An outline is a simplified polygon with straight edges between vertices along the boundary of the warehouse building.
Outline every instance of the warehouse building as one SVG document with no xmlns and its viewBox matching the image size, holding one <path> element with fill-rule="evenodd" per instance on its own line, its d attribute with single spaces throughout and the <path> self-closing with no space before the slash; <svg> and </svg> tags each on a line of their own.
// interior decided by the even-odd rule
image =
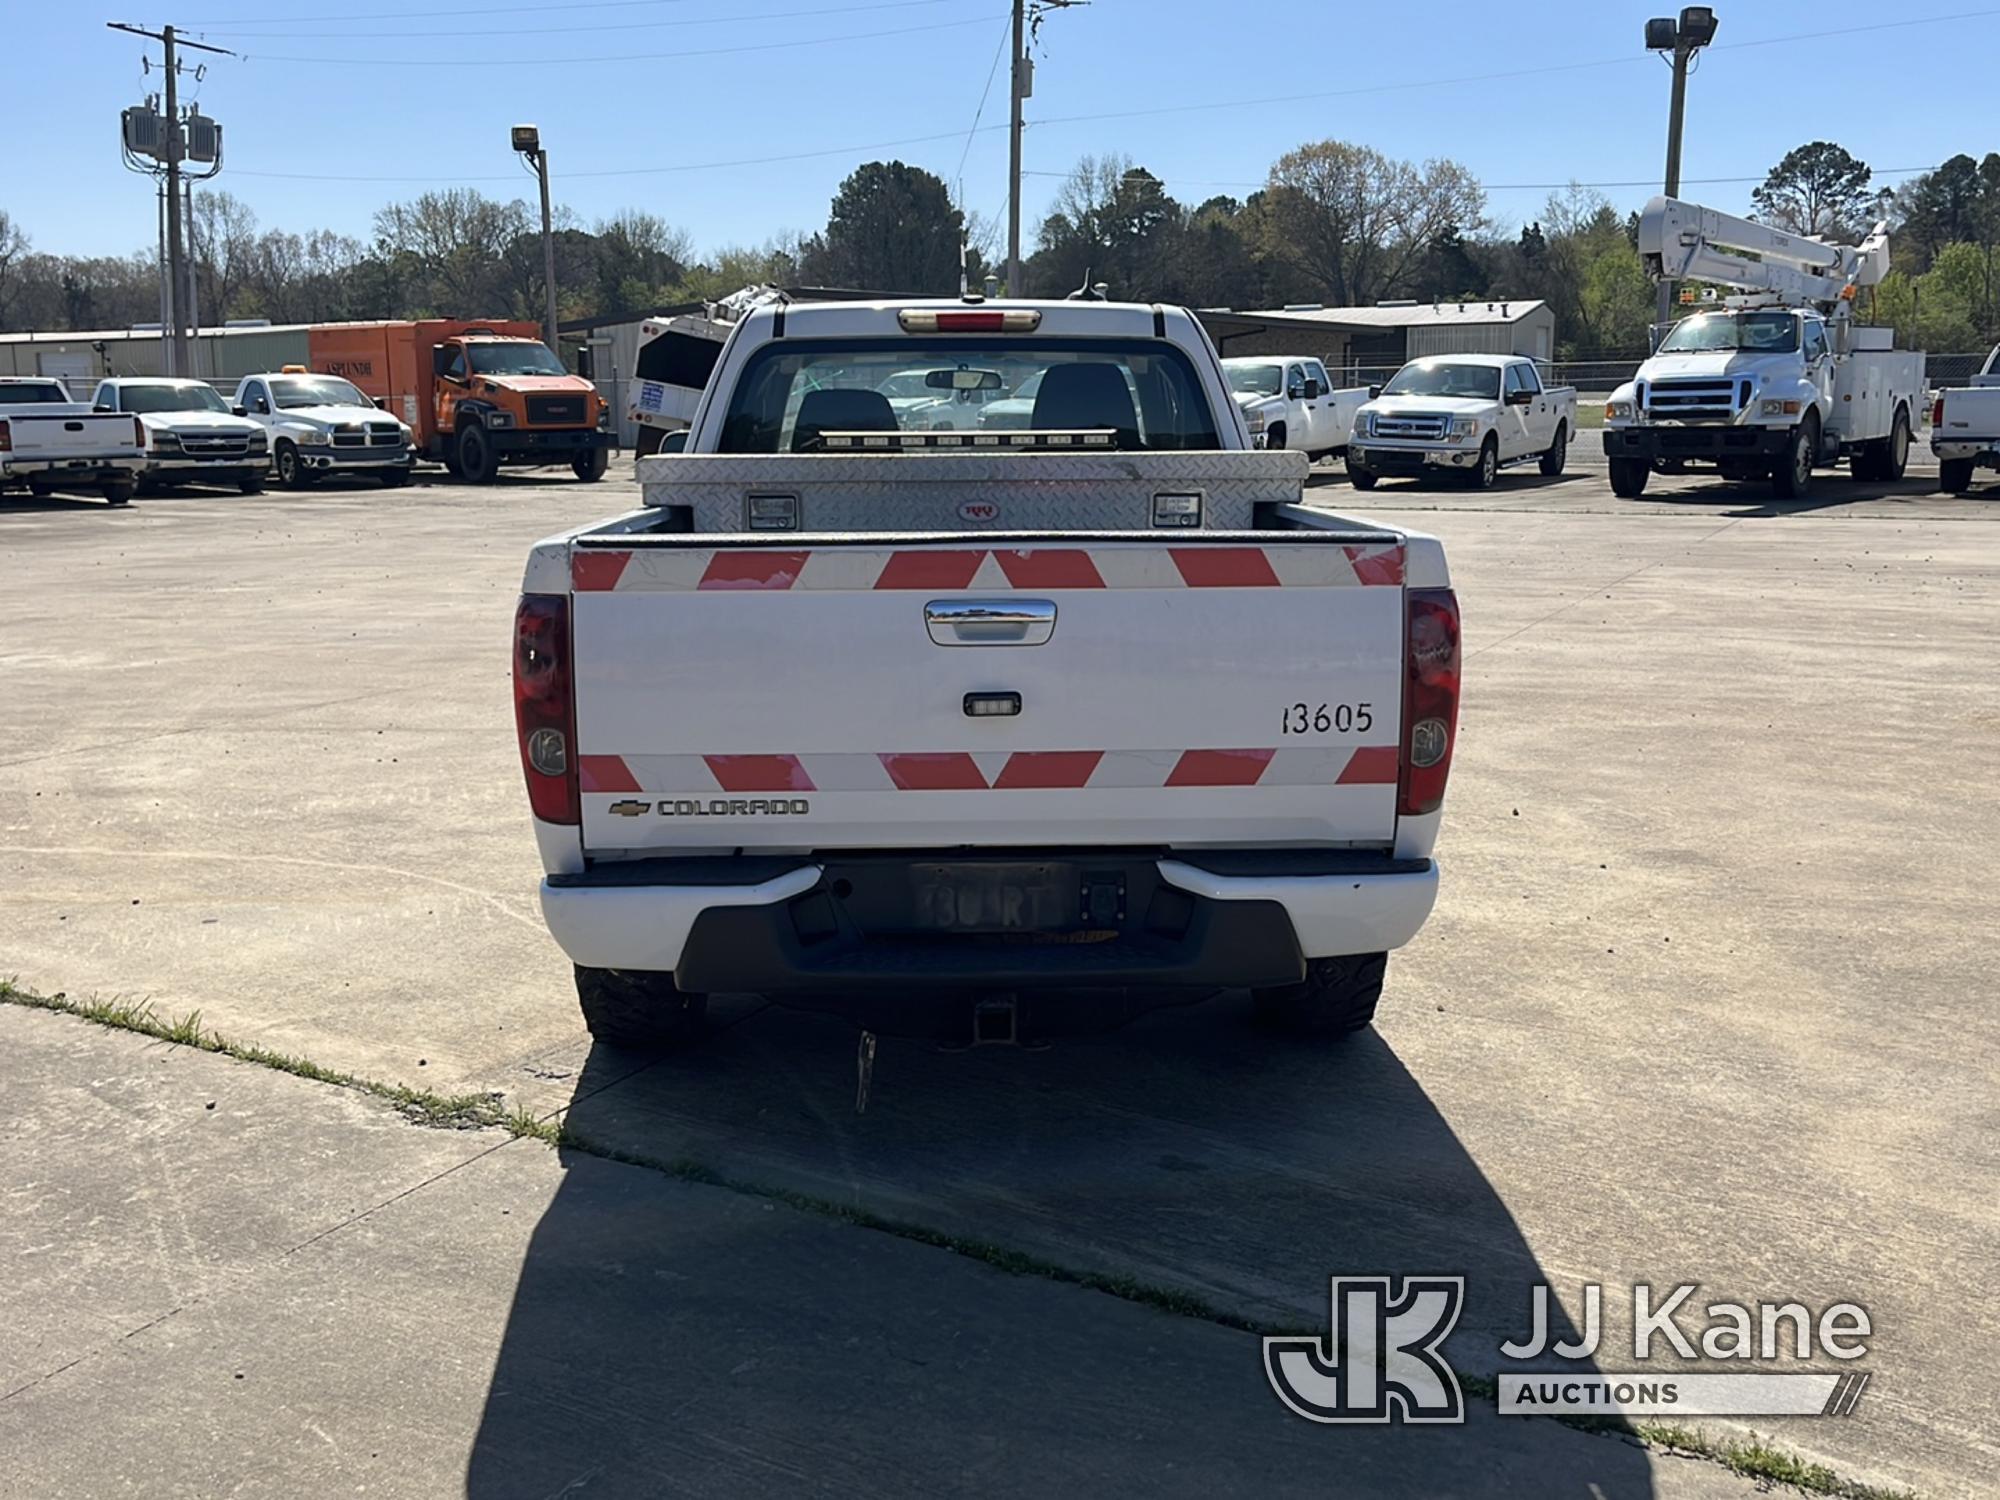
<svg viewBox="0 0 2000 1500">
<path fill-rule="evenodd" d="M 164 339 L 157 325 L 120 329 L 52 332 L 0 333 L 0 375 L 40 375 L 63 379 L 75 396 L 86 399 L 97 380 L 111 376 L 161 375 L 165 367 Z M 196 372 L 203 379 L 232 386 L 241 376 L 280 369 L 286 364 L 303 364 L 307 358 L 307 325 L 274 325 L 259 320 L 199 329 L 194 341 Z"/>
<path fill-rule="evenodd" d="M 1292 307 L 1271 311 L 1199 310 L 1198 315 L 1224 357 L 1263 354 L 1298 354 L 1318 357 L 1333 371 L 1391 371 L 1411 359 L 1438 354 L 1463 353 L 1519 354 L 1546 361 L 1553 358 L 1555 343 L 1554 315 L 1544 300 L 1497 299 L 1459 302 L 1388 302 L 1369 307 Z"/>
</svg>

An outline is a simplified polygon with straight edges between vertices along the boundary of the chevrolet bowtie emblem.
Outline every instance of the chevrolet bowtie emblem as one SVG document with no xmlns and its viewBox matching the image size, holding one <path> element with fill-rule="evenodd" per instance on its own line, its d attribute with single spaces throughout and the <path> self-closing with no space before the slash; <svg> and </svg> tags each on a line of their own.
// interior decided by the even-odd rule
<svg viewBox="0 0 2000 1500">
<path fill-rule="evenodd" d="M 652 804 L 646 801 L 624 800 L 610 804 L 608 811 L 613 814 L 626 817 L 637 817 L 646 814 L 651 808 Z"/>
</svg>

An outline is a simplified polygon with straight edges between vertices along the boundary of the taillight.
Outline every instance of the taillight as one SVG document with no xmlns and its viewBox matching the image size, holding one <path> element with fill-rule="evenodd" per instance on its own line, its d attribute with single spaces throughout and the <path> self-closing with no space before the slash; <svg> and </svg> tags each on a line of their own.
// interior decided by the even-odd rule
<svg viewBox="0 0 2000 1500">
<path fill-rule="evenodd" d="M 0 452 L 11 451 L 11 428 L 9 422 L 0 419 Z"/>
<path fill-rule="evenodd" d="M 1460 685 L 1460 615 L 1455 593 L 1449 589 L 1411 589 L 1406 592 L 1405 676 L 1398 812 L 1405 817 L 1432 813 L 1442 804 L 1454 747 Z"/>
<path fill-rule="evenodd" d="M 1930 421 L 1933 428 L 1941 427 L 1943 423 L 1945 401 L 1944 396 L 1940 395 L 1935 398 L 1931 413 Z"/>
<path fill-rule="evenodd" d="M 903 309 L 898 314 L 899 324 L 905 332 L 917 333 L 972 332 L 1031 332 L 1038 328 L 1041 318 L 1040 310 L 1015 308 L 1002 310 L 950 311 L 927 309 Z"/>
<path fill-rule="evenodd" d="M 518 739 L 533 815 L 544 822 L 572 824 L 580 822 L 572 685 L 569 599 L 563 595 L 528 594 L 521 597 L 515 624 L 513 674 Z"/>
<path fill-rule="evenodd" d="M 146 446 L 146 432 L 143 422 L 137 415 L 133 417 L 135 443 L 142 449 Z"/>
</svg>

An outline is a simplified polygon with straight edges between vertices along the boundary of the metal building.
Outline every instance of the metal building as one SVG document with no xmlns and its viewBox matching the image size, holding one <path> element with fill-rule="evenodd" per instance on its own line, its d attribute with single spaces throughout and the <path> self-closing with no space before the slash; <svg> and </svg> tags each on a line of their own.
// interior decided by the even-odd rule
<svg viewBox="0 0 2000 1500">
<path fill-rule="evenodd" d="M 77 399 L 87 399 L 97 380 L 108 376 L 160 375 L 164 368 L 163 336 L 158 326 L 78 331 L 0 333 L 0 375 L 42 375 L 64 379 Z M 196 370 L 200 378 L 231 386 L 243 375 L 281 369 L 285 364 L 303 364 L 307 361 L 308 325 L 272 325 L 261 323 L 200 328 L 194 340 Z"/>
<path fill-rule="evenodd" d="M 1270 311 L 1199 310 L 1197 314 L 1225 357 L 1255 354 L 1296 354 L 1317 356 L 1332 369 L 1368 371 L 1393 370 L 1409 359 L 1435 354 L 1479 352 L 1524 355 L 1546 361 L 1555 357 L 1554 313 L 1544 301 L 1532 299 L 1496 299 L 1459 302 L 1389 302 L 1370 307 L 1294 307 Z"/>
</svg>

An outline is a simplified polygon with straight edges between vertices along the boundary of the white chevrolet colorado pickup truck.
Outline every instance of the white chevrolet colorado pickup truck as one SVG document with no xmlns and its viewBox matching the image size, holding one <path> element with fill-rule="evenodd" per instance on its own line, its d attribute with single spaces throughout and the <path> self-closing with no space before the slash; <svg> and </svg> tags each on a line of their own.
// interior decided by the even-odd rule
<svg viewBox="0 0 2000 1500">
<path fill-rule="evenodd" d="M 1543 476 L 1560 476 L 1565 466 L 1568 445 L 1576 430 L 1576 389 L 1545 386 L 1534 361 L 1524 356 L 1456 354 L 1423 358 L 1407 363 L 1360 412 L 1347 458 L 1349 477 L 1357 489 L 1372 489 L 1381 476 L 1455 473 L 1474 488 L 1491 488 L 1501 468 L 1535 459 Z"/>
<path fill-rule="evenodd" d="M 1183 309 L 1099 303 L 986 302 L 969 300 L 763 306 L 736 325 L 682 446 L 639 462 L 644 508 L 537 543 L 528 558 L 513 647 L 518 740 L 542 863 L 544 918 L 572 962 L 587 1027 L 603 1040 L 661 1046 L 699 1034 L 707 993 L 744 991 L 845 1016 L 867 1030 L 992 1042 L 1112 1025 L 1147 1007 L 1245 987 L 1274 1023 L 1329 1033 L 1369 1024 L 1391 950 L 1411 940 L 1432 909 L 1438 876 L 1432 856 L 1456 730 L 1460 617 L 1437 540 L 1303 506 L 1304 455 L 1253 451 L 1211 343 Z M 990 390 L 995 370 L 1036 369 L 1034 408 L 1026 427 L 965 432 L 903 427 L 880 382 L 920 362 L 963 390 Z"/>
<path fill-rule="evenodd" d="M 1296 448 L 1314 459 L 1345 453 L 1352 436 L 1357 415 L 1371 395 L 1367 386 L 1335 390 L 1321 361 L 1297 357 L 1244 357 L 1221 361 L 1235 399 L 1243 410 L 1248 430 L 1259 446 L 1274 449 Z"/>
<path fill-rule="evenodd" d="M 87 404 L 75 402 L 61 381 L 47 377 L 0 378 L 0 489 L 19 484 L 40 498 L 61 490 L 97 489 L 111 506 L 125 505 L 133 495 L 142 463 L 144 432 L 136 418 L 95 414 Z"/>
<path fill-rule="evenodd" d="M 1939 489 L 1947 493 L 1962 494 L 1971 489 L 1975 468 L 2000 469 L 2000 346 L 1994 346 L 1980 372 L 1972 377 L 1969 386 L 1938 391 L 1932 411 L 1931 449 L 1939 462 Z"/>
</svg>

